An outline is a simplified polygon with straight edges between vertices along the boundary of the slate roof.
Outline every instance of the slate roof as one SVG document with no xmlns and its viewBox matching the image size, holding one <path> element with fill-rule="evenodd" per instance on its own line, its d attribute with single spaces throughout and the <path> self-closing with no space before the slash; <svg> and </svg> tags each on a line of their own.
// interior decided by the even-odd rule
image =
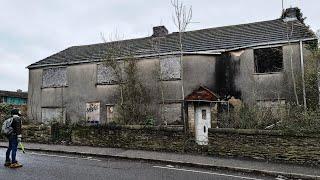
<svg viewBox="0 0 320 180">
<path fill-rule="evenodd" d="M 248 47 L 257 46 L 263 44 L 273 44 L 288 41 L 288 33 L 290 40 L 299 40 L 303 39 L 316 38 L 315 34 L 309 29 L 309 27 L 297 20 L 289 22 L 285 22 L 281 19 L 244 24 L 205 29 L 185 32 L 182 37 L 183 51 L 187 53 L 206 51 L 215 51 L 219 52 Z M 33 68 L 54 65 L 63 65 L 86 62 L 101 61 L 106 55 L 108 49 L 116 44 L 118 46 L 122 48 L 119 56 L 127 56 L 128 54 L 136 56 L 145 56 L 157 54 L 162 54 L 179 51 L 179 34 L 175 32 L 162 37 L 149 37 L 106 43 L 95 44 L 91 45 L 75 46 L 66 49 L 62 51 L 30 65 L 28 68 Z M 290 37 L 291 31 L 292 29 L 292 34 Z"/>
<path fill-rule="evenodd" d="M 14 97 L 18 98 L 27 99 L 28 97 L 28 93 L 26 92 L 22 92 L 6 91 L 0 90 L 0 97 Z"/>
</svg>

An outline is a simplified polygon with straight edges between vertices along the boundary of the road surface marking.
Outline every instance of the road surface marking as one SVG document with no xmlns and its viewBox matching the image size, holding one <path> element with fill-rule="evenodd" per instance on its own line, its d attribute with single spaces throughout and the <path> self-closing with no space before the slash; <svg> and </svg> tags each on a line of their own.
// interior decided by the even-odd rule
<svg viewBox="0 0 320 180">
<path fill-rule="evenodd" d="M 215 175 L 222 176 L 231 177 L 243 179 L 254 180 L 263 180 L 261 179 L 253 178 L 249 177 L 239 176 L 226 174 L 218 173 L 210 172 L 202 171 L 187 169 L 182 169 L 171 167 L 155 166 L 152 167 L 156 168 L 167 169 L 171 170 L 182 171 L 188 172 L 199 173 L 206 174 Z"/>
<path fill-rule="evenodd" d="M 93 157 L 83 157 L 83 158 L 68 156 L 58 155 L 50 154 L 38 153 L 32 152 L 28 154 L 35 155 L 43 156 L 54 157 L 66 158 L 71 159 L 80 159 L 94 161 L 100 161 L 102 160 L 91 158 Z"/>
</svg>

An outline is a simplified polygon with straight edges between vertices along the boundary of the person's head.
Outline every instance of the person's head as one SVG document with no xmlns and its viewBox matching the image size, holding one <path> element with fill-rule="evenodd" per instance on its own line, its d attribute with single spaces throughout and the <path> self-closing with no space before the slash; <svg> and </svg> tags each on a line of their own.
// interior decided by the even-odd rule
<svg viewBox="0 0 320 180">
<path fill-rule="evenodd" d="M 11 110 L 11 115 L 13 116 L 14 115 L 21 116 L 21 111 L 18 109 L 15 109 Z"/>
</svg>

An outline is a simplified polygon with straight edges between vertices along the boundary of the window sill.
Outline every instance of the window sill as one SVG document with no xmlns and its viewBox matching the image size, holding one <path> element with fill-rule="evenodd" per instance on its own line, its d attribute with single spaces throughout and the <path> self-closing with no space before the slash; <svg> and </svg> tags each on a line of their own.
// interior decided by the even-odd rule
<svg viewBox="0 0 320 180">
<path fill-rule="evenodd" d="M 67 85 L 63 85 L 65 86 L 57 86 L 43 87 L 42 85 L 41 89 L 45 89 L 56 88 L 65 88 L 69 86 Z"/>
<path fill-rule="evenodd" d="M 261 73 L 253 73 L 253 75 L 272 75 L 283 74 L 283 72 L 281 71 L 279 72 L 275 72 Z"/>
<path fill-rule="evenodd" d="M 170 79 L 158 79 L 161 81 L 180 81 L 182 79 L 180 78 L 174 78 Z"/>
<path fill-rule="evenodd" d="M 95 86 L 105 86 L 112 85 L 110 86 L 115 85 L 119 85 L 119 83 L 96 83 Z"/>
</svg>

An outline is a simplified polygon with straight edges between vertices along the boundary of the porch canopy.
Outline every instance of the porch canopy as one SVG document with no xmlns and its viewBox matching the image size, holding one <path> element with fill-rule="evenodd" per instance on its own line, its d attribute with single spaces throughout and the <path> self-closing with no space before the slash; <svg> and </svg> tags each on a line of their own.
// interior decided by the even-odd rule
<svg viewBox="0 0 320 180">
<path fill-rule="evenodd" d="M 185 101 L 190 102 L 215 102 L 220 101 L 219 98 L 219 96 L 214 93 L 206 87 L 202 86 L 201 85 L 198 89 L 193 91 L 192 93 L 185 97 Z"/>
</svg>

